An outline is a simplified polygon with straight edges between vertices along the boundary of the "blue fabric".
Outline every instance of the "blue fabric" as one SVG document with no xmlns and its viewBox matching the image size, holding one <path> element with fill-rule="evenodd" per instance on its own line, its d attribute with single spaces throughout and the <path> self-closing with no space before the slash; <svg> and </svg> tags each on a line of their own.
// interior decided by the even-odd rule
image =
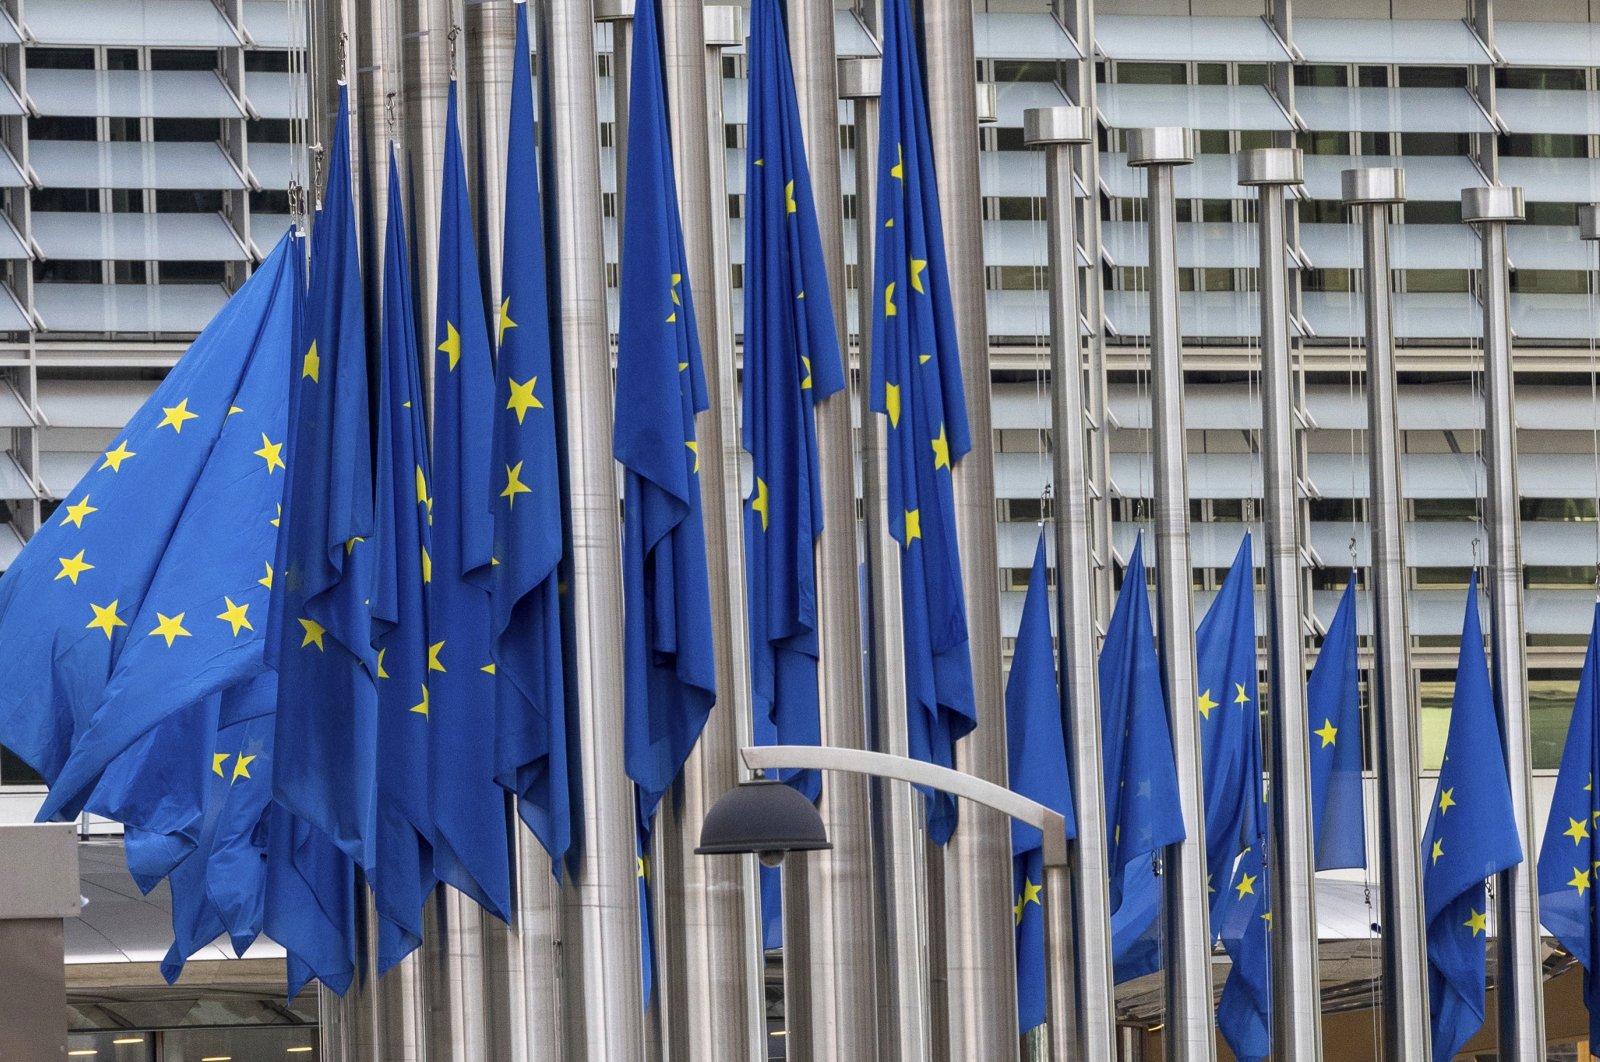
<svg viewBox="0 0 1600 1062">
<path fill-rule="evenodd" d="M 1522 861 L 1479 618 L 1476 573 L 1470 582 L 1444 760 L 1421 851 L 1424 881 L 1434 1062 L 1449 1062 L 1483 1023 L 1485 1012 L 1486 919 L 1488 912 L 1484 879 Z"/>
<path fill-rule="evenodd" d="M 284 947 L 287 953 L 287 995 L 292 1000 L 313 977 L 342 997 L 354 977 L 356 948 L 355 869 L 353 861 L 322 832 L 275 802 L 269 807 L 264 827 L 267 846 L 264 927 L 267 935 Z"/>
<path fill-rule="evenodd" d="M 531 71 L 527 5 L 517 3 L 507 163 L 502 292 L 497 321 L 499 351 L 493 417 L 494 437 L 491 488 L 494 498 L 494 554 L 499 563 L 492 567 L 493 653 L 496 665 L 496 780 L 518 796 L 521 815 L 550 854 L 556 874 L 573 840 L 557 567 L 563 555 L 561 493 L 557 457 L 556 410 Z"/>
<path fill-rule="evenodd" d="M 942 766 L 953 767 L 955 742 L 973 730 L 977 723 L 954 509 L 951 466 L 971 449 L 932 152 L 915 31 L 907 0 L 886 0 L 883 7 L 883 53 L 870 395 L 871 409 L 888 417 L 888 516 L 891 535 L 902 546 L 901 577 L 910 755 Z M 929 834 L 934 843 L 945 844 L 958 822 L 954 797 L 929 792 Z"/>
<path fill-rule="evenodd" d="M 1077 835 L 1050 623 L 1051 602 L 1047 584 L 1044 536 L 1041 532 L 1032 567 L 1005 695 L 1009 776 L 1011 789 L 1064 815 L 1067 839 Z M 1052 899 L 1043 894 L 1043 839 L 1039 830 L 1013 820 L 1014 919 L 1017 972 L 1019 1029 L 1024 1033 L 1045 1022 L 1047 998 L 1046 960 L 1042 903 Z"/>
<path fill-rule="evenodd" d="M 635 13 L 625 211 L 622 247 L 613 454 L 625 469 L 623 496 L 624 695 L 626 771 L 637 785 L 641 817 L 648 825 L 663 794 L 673 784 L 702 730 L 716 696 L 707 563 L 698 476 L 700 461 L 693 416 L 708 406 L 688 279 L 672 164 L 655 0 L 640 0 Z"/>
<path fill-rule="evenodd" d="M 375 536 L 371 545 L 376 567 L 372 597 L 372 643 L 378 654 L 377 785 L 377 864 L 369 878 L 377 917 L 378 969 L 382 974 L 421 943 L 423 903 L 435 882 L 430 841 L 434 826 L 427 788 L 429 719 L 419 708 L 427 679 L 428 637 L 423 561 L 430 544 L 428 483 L 431 477 L 426 441 L 426 414 L 420 386 L 413 296 L 408 267 L 410 251 L 396 161 L 391 149 L 384 257 L 380 348 L 381 368 L 377 415 Z"/>
<path fill-rule="evenodd" d="M 504 921 L 510 917 L 510 862 L 505 792 L 496 782 L 496 670 L 491 657 L 492 622 L 490 592 L 494 537 L 489 432 L 495 391 L 484 299 L 476 257 L 458 119 L 457 85 L 452 80 L 448 94 L 439 251 L 436 329 L 431 580 L 428 587 L 427 711 L 429 735 L 429 788 L 433 803 L 435 873 Z"/>
<path fill-rule="evenodd" d="M 1590 1042 L 1600 1042 L 1600 982 L 1594 977 L 1594 960 L 1600 953 L 1600 919 L 1596 919 L 1594 883 L 1597 859 L 1593 833 L 1600 827 L 1600 804 L 1593 781 L 1600 759 L 1600 666 L 1600 605 L 1596 606 L 1590 637 L 1538 863 L 1539 909 L 1543 925 L 1584 968 L 1583 996 L 1590 1015 Z"/>
<path fill-rule="evenodd" d="M 823 524 L 813 408 L 816 401 L 841 391 L 844 383 L 828 281 L 804 148 L 780 0 L 755 0 L 751 9 L 744 294 L 743 447 L 750 452 L 754 482 L 745 509 L 746 576 L 749 608 L 752 695 L 756 742 L 815 745 L 820 741 L 815 543 Z M 811 800 L 820 796 L 820 773 L 806 770 L 783 775 Z"/>
<path fill-rule="evenodd" d="M 1224 925 L 1217 930 L 1233 963 L 1222 991 L 1217 1013 L 1218 1026 L 1238 1062 L 1259 1062 L 1271 1053 L 1270 1023 L 1271 1013 L 1269 878 L 1263 859 L 1264 844 L 1256 844 L 1240 860 L 1227 896 L 1220 901 Z"/>
<path fill-rule="evenodd" d="M 641 952 L 642 997 L 644 1009 L 648 1010 L 652 1002 L 656 968 L 651 897 L 651 882 L 649 849 L 650 829 L 641 821 L 637 827 L 636 840 L 636 877 L 638 888 Z"/>
<path fill-rule="evenodd" d="M 1355 581 L 1352 573 L 1307 682 L 1312 807 L 1316 845 L 1316 870 L 1365 867 L 1365 849 L 1360 702 L 1355 604 Z"/>
</svg>

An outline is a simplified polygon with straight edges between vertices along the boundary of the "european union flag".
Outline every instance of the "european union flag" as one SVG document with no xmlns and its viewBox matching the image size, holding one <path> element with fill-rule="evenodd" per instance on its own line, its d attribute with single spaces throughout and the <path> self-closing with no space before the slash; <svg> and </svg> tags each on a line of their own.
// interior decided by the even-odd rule
<svg viewBox="0 0 1600 1062">
<path fill-rule="evenodd" d="M 1434 1061 L 1449 1062 L 1483 1023 L 1485 1011 L 1485 972 L 1488 907 L 1484 879 L 1522 861 L 1480 624 L 1476 573 L 1470 581 L 1444 761 L 1422 848 Z"/>
<path fill-rule="evenodd" d="M 1154 856 L 1163 847 L 1180 842 L 1186 836 L 1181 811 L 1172 796 L 1177 790 L 1176 768 L 1150 614 L 1140 536 L 1130 558 L 1098 661 L 1114 938 L 1118 982 L 1159 968 L 1159 953 L 1149 935 L 1160 911 L 1160 885 L 1154 873 Z"/>
<path fill-rule="evenodd" d="M 642 997 L 644 1006 L 647 1011 L 652 1001 L 656 962 L 654 948 L 649 847 L 650 827 L 641 820 L 637 828 L 636 847 L 636 876 L 638 888 L 641 952 Z"/>
<path fill-rule="evenodd" d="M 1013 790 L 1064 815 L 1067 839 L 1077 836 L 1050 623 L 1051 604 L 1047 584 L 1044 537 L 1041 532 L 1030 576 L 1005 695 L 1010 786 Z M 1044 879 L 1043 840 L 1039 830 L 1013 820 L 1012 836 L 1019 1029 L 1025 1033 L 1044 1022 L 1046 1015 L 1046 960 L 1042 904 Z"/>
<path fill-rule="evenodd" d="M 410 252 L 397 165 L 391 148 L 384 263 L 380 354 L 382 365 L 378 404 L 375 525 L 373 544 L 372 643 L 377 652 L 377 792 L 377 865 L 370 877 L 378 928 L 378 970 L 382 974 L 421 943 L 423 903 L 435 884 L 430 840 L 434 825 L 427 787 L 429 718 L 420 708 L 428 676 L 428 631 L 424 576 L 430 542 L 428 485 L 430 474 L 408 261 Z"/>
<path fill-rule="evenodd" d="M 300 299 L 292 250 L 286 238 L 216 316 L 186 354 L 0 579 L 0 649 L 12 677 L 0 691 L 0 738 L 53 784 L 40 818 L 72 818 L 80 811 L 111 762 L 182 709 L 264 671 L 262 629 L 276 529 L 273 524 L 284 478 L 261 454 L 277 455 L 283 439 L 290 338 Z M 180 813 L 195 816 L 198 806 L 190 800 Z M 197 834 L 184 830 L 191 847 Z"/>
<path fill-rule="evenodd" d="M 504 921 L 510 917 L 510 866 L 505 794 L 496 781 L 496 666 L 492 659 L 491 576 L 494 537 L 489 432 L 482 430 L 493 416 L 494 382 L 484 300 L 476 256 L 458 121 L 457 84 L 452 80 L 448 91 L 437 291 L 432 516 L 433 559 L 428 566 L 428 647 L 426 679 L 414 710 L 428 718 L 435 873 Z"/>
<path fill-rule="evenodd" d="M 502 295 L 498 311 L 499 352 L 494 409 L 494 554 L 500 563 L 492 567 L 493 653 L 497 669 L 496 780 L 519 797 L 520 813 L 549 853 L 557 873 L 572 839 L 557 567 L 563 555 L 561 496 L 558 464 L 549 315 L 535 135 L 527 3 L 516 7 L 516 47 L 513 63 L 506 187 Z"/>
<path fill-rule="evenodd" d="M 950 470 L 970 447 L 932 151 L 914 26 L 906 0 L 885 0 L 883 11 L 883 66 L 870 408 L 888 417 L 888 510 L 891 535 L 903 546 L 901 569 L 910 755 L 942 766 L 953 767 L 955 742 L 976 727 L 976 714 Z M 955 799 L 947 794 L 930 794 L 929 833 L 935 843 L 946 843 L 958 822 Z"/>
<path fill-rule="evenodd" d="M 282 533 L 279 539 L 269 657 L 281 677 L 273 778 L 274 797 L 295 815 L 318 828 L 365 869 L 373 867 L 377 709 L 369 606 L 372 569 L 373 498 L 363 295 L 352 197 L 347 90 L 342 84 L 322 209 L 314 227 L 304 340 L 294 364 L 288 449 L 262 446 L 267 466 L 287 464 Z"/>
<path fill-rule="evenodd" d="M 270 804 L 264 827 L 267 845 L 264 926 L 266 933 L 287 951 L 288 998 L 293 999 L 313 977 L 342 997 L 354 977 L 356 944 L 355 875 L 353 861 L 320 830 L 295 816 L 279 803 Z"/>
<path fill-rule="evenodd" d="M 679 774 L 716 701 L 708 577 L 698 473 L 701 458 L 694 428 L 694 415 L 708 406 L 686 269 L 668 131 L 655 0 L 641 0 L 635 14 L 624 230 L 622 236 L 614 455 L 625 467 L 623 556 L 625 764 L 638 788 L 641 814 L 647 823 L 660 799 Z"/>
<path fill-rule="evenodd" d="M 745 511 L 746 575 L 749 605 L 752 688 L 756 742 L 813 745 L 820 742 L 815 544 L 823 524 L 813 408 L 816 401 L 841 390 L 844 380 L 779 0 L 755 0 L 751 14 L 744 316 L 743 444 L 752 456 L 754 483 Z M 821 791 L 818 771 L 796 772 L 789 781 L 814 801 Z"/>
<path fill-rule="evenodd" d="M 1594 873 L 1600 863 L 1596 856 L 1594 833 L 1600 822 L 1600 805 L 1593 782 L 1600 759 L 1600 726 L 1595 725 L 1600 715 L 1600 605 L 1596 606 L 1590 637 L 1538 863 L 1539 910 L 1543 925 L 1584 968 L 1583 995 L 1590 1014 L 1590 1043 L 1600 1043 L 1600 982 L 1594 975 L 1594 960 L 1600 953 L 1600 923 L 1595 910 Z"/>
<path fill-rule="evenodd" d="M 1317 870 L 1365 867 L 1361 724 L 1355 601 L 1355 578 L 1352 572 L 1307 683 L 1311 788 Z"/>
<path fill-rule="evenodd" d="M 1242 855 L 1226 895 L 1216 902 L 1223 924 L 1217 931 L 1233 963 L 1220 998 L 1217 1013 L 1218 1026 L 1238 1062 L 1259 1062 L 1271 1052 L 1270 1022 L 1271 1012 L 1269 880 L 1263 857 L 1265 844 L 1257 843 Z"/>
</svg>

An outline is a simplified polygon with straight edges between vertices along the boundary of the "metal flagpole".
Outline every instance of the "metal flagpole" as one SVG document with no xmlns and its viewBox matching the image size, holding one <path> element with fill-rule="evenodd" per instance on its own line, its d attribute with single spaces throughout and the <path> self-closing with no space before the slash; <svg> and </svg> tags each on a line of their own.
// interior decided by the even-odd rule
<svg viewBox="0 0 1600 1062">
<path fill-rule="evenodd" d="M 1488 476 L 1488 539 L 1492 661 L 1513 811 L 1526 859 L 1496 876 L 1497 926 L 1497 1000 L 1500 1057 L 1518 1062 L 1544 1062 L 1542 938 L 1538 914 L 1537 868 L 1532 858 L 1539 827 L 1533 807 L 1527 676 L 1524 643 L 1520 511 L 1516 469 L 1516 427 L 1506 223 L 1525 219 L 1522 188 L 1494 186 L 1463 189 L 1461 198 L 1463 222 L 1477 224 L 1481 242 L 1480 298 L 1483 304 Z"/>
<path fill-rule="evenodd" d="M 593 9 L 589 0 L 544 0 L 539 62 L 548 96 L 542 115 L 547 126 L 544 189 L 554 200 L 551 232 L 559 265 L 558 302 L 561 361 L 559 369 L 571 529 L 568 592 L 572 618 L 570 694 L 575 701 L 583 802 L 573 858 L 565 878 L 566 924 L 564 939 L 567 1058 L 642 1062 L 644 1040 L 641 986 L 634 794 L 622 764 L 622 645 L 619 494 L 611 448 L 611 358 L 607 313 L 596 90 Z"/>
<path fill-rule="evenodd" d="M 1403 522 L 1401 513 L 1388 233 L 1390 205 L 1404 201 L 1404 171 L 1395 167 L 1343 170 L 1343 201 L 1354 208 L 1363 230 L 1363 273 L 1366 323 L 1369 492 L 1368 515 L 1371 532 L 1371 593 L 1373 601 L 1374 691 L 1373 702 L 1380 714 L 1377 726 L 1383 955 L 1383 1030 L 1385 1058 L 1426 1059 L 1431 1055 L 1424 910 L 1420 869 L 1419 760 L 1411 693 L 1404 576 Z"/>
<path fill-rule="evenodd" d="M 1309 753 L 1298 527 L 1299 493 L 1295 464 L 1289 294 L 1286 255 L 1286 188 L 1303 184 L 1302 152 L 1291 147 L 1249 150 L 1240 157 L 1239 184 L 1258 188 L 1265 520 L 1270 710 L 1268 726 L 1272 775 L 1270 851 L 1271 944 L 1274 1048 L 1280 1057 L 1311 1062 L 1321 1058 L 1321 1005 L 1315 895 L 1315 859 L 1310 801 Z"/>
<path fill-rule="evenodd" d="M 441 198 L 446 98 L 450 69 L 449 34 L 453 25 L 451 0 L 418 0 L 399 6 L 403 78 L 401 85 L 403 132 L 402 140 L 407 152 L 400 162 L 409 193 L 411 232 L 415 268 L 414 286 L 420 336 L 433 336 L 436 307 L 439 203 Z M 433 392 L 432 357 L 423 358 L 423 379 L 430 410 Z"/>
<path fill-rule="evenodd" d="M 939 178 L 939 196 L 972 446 L 954 470 L 955 508 L 972 657 L 977 728 L 955 747 L 958 769 L 1004 786 L 1007 776 L 1006 734 L 1002 691 L 990 369 L 978 161 L 978 133 L 973 12 L 970 0 L 921 0 L 930 132 Z M 998 899 L 1011 896 L 1011 851 L 1005 821 L 988 809 L 962 808 L 962 823 L 945 847 L 945 919 L 951 1059 L 998 1058 L 1016 1051 L 1017 1037 L 1013 928 L 1009 907 Z"/>
<path fill-rule="evenodd" d="M 1186 840 L 1165 849 L 1164 888 L 1165 982 L 1167 1013 L 1164 1043 L 1166 1059 L 1185 1062 L 1215 1059 L 1215 1029 L 1212 1002 L 1207 872 L 1204 827 L 1201 748 L 1195 717 L 1195 658 L 1183 398 L 1174 205 L 1174 167 L 1193 162 L 1192 133 L 1185 128 L 1161 127 L 1128 132 L 1128 165 L 1147 170 L 1151 333 L 1150 346 L 1153 416 L 1154 506 L 1159 639 Z"/>
<path fill-rule="evenodd" d="M 1051 397 L 1058 621 L 1063 692 L 1069 715 L 1068 750 L 1078 830 L 1069 876 L 1075 965 L 1068 986 L 1076 996 L 1077 1028 L 1048 1030 L 1054 1062 L 1075 1058 L 1113 1058 L 1116 1049 L 1107 838 L 1094 610 L 1093 551 L 1088 505 L 1085 397 L 1075 210 L 1074 145 L 1093 143 L 1094 123 L 1086 107 L 1059 106 L 1024 112 L 1024 142 L 1044 149 L 1049 274 L 1051 282 Z M 1066 907 L 1066 894 L 1046 893 L 1047 908 Z"/>
</svg>

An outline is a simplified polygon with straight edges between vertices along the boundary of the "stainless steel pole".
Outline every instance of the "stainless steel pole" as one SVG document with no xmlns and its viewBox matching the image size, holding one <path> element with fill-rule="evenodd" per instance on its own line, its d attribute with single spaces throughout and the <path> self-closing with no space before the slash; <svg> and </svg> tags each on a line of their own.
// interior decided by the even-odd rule
<svg viewBox="0 0 1600 1062">
<path fill-rule="evenodd" d="M 1383 1038 L 1385 1058 L 1426 1060 L 1431 1057 L 1424 909 L 1420 869 L 1419 762 L 1408 653 L 1403 535 L 1399 470 L 1388 233 L 1390 205 L 1404 201 L 1404 174 L 1402 169 L 1372 168 L 1343 171 L 1343 200 L 1357 211 L 1364 237 L 1363 273 L 1366 317 L 1369 496 L 1374 663 L 1374 704 L 1380 713 L 1377 727 L 1383 956 Z"/>
<path fill-rule="evenodd" d="M 1094 609 L 1093 539 L 1088 506 L 1084 370 L 1079 302 L 1073 149 L 1094 140 L 1094 121 L 1086 107 L 1060 106 L 1024 112 L 1024 142 L 1044 149 L 1048 255 L 1051 299 L 1051 398 L 1058 622 L 1063 694 L 1069 715 L 1068 750 L 1078 831 L 1070 873 L 1063 876 L 1070 892 L 1046 892 L 1046 918 L 1052 907 L 1067 908 L 1066 897 L 1072 897 L 1070 927 L 1075 945 L 1071 980 L 1058 970 L 1076 1001 L 1076 1038 L 1069 1044 L 1053 1026 L 1048 1032 L 1053 1060 L 1112 1058 L 1115 1050 L 1115 1018 L 1108 878 L 1109 874 Z"/>
<path fill-rule="evenodd" d="M 596 91 L 593 10 L 590 0 L 544 0 L 539 64 L 550 99 L 543 111 L 549 130 L 543 187 L 555 198 L 552 232 L 559 264 L 558 302 L 566 466 L 570 490 L 572 651 L 574 658 L 572 695 L 577 706 L 582 799 L 576 857 L 566 878 L 565 990 L 567 1058 L 641 1062 L 644 1048 L 634 798 L 622 761 L 620 520 L 615 466 L 610 454 L 612 424 L 610 339 L 607 314 Z"/>
<path fill-rule="evenodd" d="M 403 72 L 401 95 L 405 157 L 400 160 L 409 194 L 411 233 L 415 269 L 414 285 L 420 336 L 432 336 L 436 306 L 439 204 L 441 195 L 446 98 L 450 69 L 450 48 L 448 36 L 454 23 L 451 0 L 419 0 L 399 6 Z M 424 383 L 431 407 L 433 383 L 431 358 L 425 358 Z"/>
<path fill-rule="evenodd" d="M 463 84 L 466 127 L 463 131 L 468 157 L 469 187 L 477 193 L 474 214 L 477 224 L 478 258 L 487 267 L 484 273 L 484 292 L 498 307 L 503 246 L 504 187 L 515 29 L 514 4 L 501 2 L 466 3 L 459 64 L 471 69 L 471 79 Z"/>
<path fill-rule="evenodd" d="M 1514 815 L 1526 859 L 1496 876 L 1497 928 L 1497 1003 L 1500 1057 L 1516 1062 L 1544 1062 L 1542 934 L 1539 922 L 1536 864 L 1532 858 L 1539 834 L 1533 806 L 1528 690 L 1524 644 L 1523 597 L 1512 334 L 1509 312 L 1509 272 L 1506 225 L 1525 219 L 1522 188 L 1497 186 L 1462 190 L 1462 221 L 1478 226 L 1482 255 L 1480 290 L 1484 323 L 1489 579 L 1492 618 L 1490 638 L 1500 724 Z"/>
<path fill-rule="evenodd" d="M 1178 796 L 1187 839 L 1165 849 L 1164 906 L 1166 1017 L 1164 1036 L 1165 1055 L 1169 1062 L 1191 1062 L 1215 1058 L 1201 748 L 1195 708 L 1195 659 L 1183 395 L 1174 202 L 1174 167 L 1193 162 L 1192 134 L 1185 128 L 1161 127 L 1128 132 L 1128 165 L 1147 170 L 1153 424 L 1154 506 L 1159 643 L 1178 778 Z"/>
<path fill-rule="evenodd" d="M 1270 876 L 1273 1046 L 1279 1058 L 1311 1062 L 1321 1059 L 1321 1004 L 1315 894 L 1315 854 L 1312 831 L 1298 520 L 1299 494 L 1295 465 L 1294 404 L 1286 247 L 1286 188 L 1303 184 L 1302 152 L 1292 148 L 1263 148 L 1240 156 L 1238 183 L 1258 189 L 1264 480 L 1270 710 L 1269 725 L 1271 788 Z"/>
<path fill-rule="evenodd" d="M 594 0 L 594 19 L 610 27 L 612 36 L 611 59 L 611 79 L 613 102 L 613 136 L 610 150 L 613 162 L 615 197 L 614 222 L 619 249 L 626 194 L 625 146 L 627 142 L 631 56 L 632 22 L 636 0 Z"/>
<path fill-rule="evenodd" d="M 921 0 L 930 132 L 939 180 L 939 197 L 972 446 L 954 470 L 955 507 L 973 667 L 977 728 L 956 746 L 956 764 L 961 770 L 1003 785 L 1008 774 L 1002 688 L 990 369 L 978 156 L 978 123 L 972 0 Z M 995 898 L 1011 895 L 1011 853 L 1005 821 L 986 809 L 965 808 L 962 824 L 945 848 L 946 941 L 951 1059 L 995 1059 L 1015 1053 L 1017 1041 L 1013 928 L 1008 907 Z"/>
</svg>

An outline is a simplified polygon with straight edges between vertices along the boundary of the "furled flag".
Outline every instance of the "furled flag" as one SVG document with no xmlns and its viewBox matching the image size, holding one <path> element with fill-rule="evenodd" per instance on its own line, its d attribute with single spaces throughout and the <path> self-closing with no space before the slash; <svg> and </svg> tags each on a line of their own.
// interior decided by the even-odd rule
<svg viewBox="0 0 1600 1062">
<path fill-rule="evenodd" d="M 1352 572 L 1307 683 L 1312 808 L 1317 870 L 1365 867 L 1365 848 L 1360 701 L 1355 603 L 1355 576 Z"/>
<path fill-rule="evenodd" d="M 484 299 L 476 257 L 458 119 L 458 86 L 452 79 L 448 91 L 438 270 L 433 440 L 432 559 L 428 578 L 428 649 L 426 678 L 414 710 L 429 719 L 429 791 L 433 808 L 435 873 L 504 921 L 510 917 L 510 865 L 505 793 L 496 782 L 495 713 L 496 667 L 491 658 L 492 625 L 490 595 L 493 540 L 490 433 L 483 428 L 493 417 L 494 383 Z"/>
<path fill-rule="evenodd" d="M 154 393 L 20 554 L 0 584 L 0 652 L 11 678 L 0 691 L 0 739 L 52 784 L 40 818 L 74 818 L 111 762 L 182 709 L 261 673 L 268 591 L 262 580 L 273 557 L 274 520 L 284 480 L 278 448 L 282 447 L 292 329 L 301 295 L 287 237 L 220 311 Z M 190 826 L 133 821 L 181 837 L 189 848 L 198 840 L 198 803 L 159 808 L 159 799 L 146 809 L 180 812 Z M 145 756 L 142 768 L 163 769 Z"/>
<path fill-rule="evenodd" d="M 650 829 L 641 821 L 637 828 L 636 841 L 636 874 L 640 924 L 642 996 L 644 1006 L 647 1011 L 652 1002 L 656 962 L 654 940 L 651 893 L 652 889 L 648 849 Z"/>
<path fill-rule="evenodd" d="M 1600 826 L 1600 804 L 1593 781 L 1600 759 L 1600 635 L 1600 604 L 1597 607 L 1538 862 L 1539 910 L 1543 925 L 1584 968 L 1583 996 L 1590 1015 L 1590 1044 L 1600 1043 L 1600 981 L 1593 975 L 1595 958 L 1600 955 L 1600 920 L 1596 916 L 1595 870 L 1600 866 L 1593 835 Z"/>
<path fill-rule="evenodd" d="M 1176 768 L 1150 614 L 1140 536 L 1130 558 L 1098 661 L 1114 941 L 1119 983 L 1159 968 L 1159 950 L 1151 935 L 1160 911 L 1160 883 L 1154 873 L 1154 856 L 1163 847 L 1183 841 L 1185 830 L 1177 799 Z"/>
<path fill-rule="evenodd" d="M 1044 537 L 1041 532 L 1030 576 L 1005 695 L 1010 788 L 1064 815 L 1067 840 L 1077 834 L 1064 737 L 1062 711 L 1050 625 L 1051 602 L 1047 586 Z M 1012 838 L 1019 1029 L 1024 1033 L 1043 1023 L 1046 1017 L 1046 960 L 1042 903 L 1067 902 L 1067 898 L 1044 895 L 1043 839 L 1039 830 L 1014 820 L 1011 827 Z"/>
<path fill-rule="evenodd" d="M 708 406 L 686 268 L 669 139 L 655 0 L 641 0 L 635 14 L 621 278 L 613 453 L 625 468 L 623 556 L 625 765 L 638 790 L 641 815 L 647 824 L 695 744 L 716 698 L 707 564 L 698 473 L 701 459 L 694 427 L 694 415 Z"/>
<path fill-rule="evenodd" d="M 376 458 L 372 643 L 377 653 L 378 749 L 377 865 L 370 877 L 376 915 L 380 975 L 421 943 L 423 903 L 435 883 L 430 839 L 434 830 L 428 792 L 429 717 L 421 709 L 428 675 L 428 631 L 425 582 L 430 542 L 426 417 L 420 385 L 413 298 L 408 267 L 410 252 L 396 160 L 391 148 L 384 254 Z"/>
<path fill-rule="evenodd" d="M 556 874 L 571 843 L 571 808 L 557 567 L 563 555 L 563 518 L 558 464 L 551 341 L 537 162 L 527 3 L 515 6 L 517 22 L 508 141 L 502 293 L 498 314 L 499 351 L 494 409 L 494 551 L 499 564 L 492 566 L 493 653 L 496 664 L 496 779 L 519 797 L 520 813 L 550 854 Z"/>
<path fill-rule="evenodd" d="M 1444 760 L 1422 847 L 1434 1062 L 1449 1062 L 1483 1023 L 1485 1012 L 1487 909 L 1485 879 L 1522 861 L 1480 623 L 1476 572 L 1469 587 Z"/>
<path fill-rule="evenodd" d="M 883 62 L 870 395 L 871 409 L 888 417 L 888 516 L 890 533 L 902 547 L 901 570 L 910 755 L 942 766 L 954 767 L 954 743 L 977 725 L 954 507 L 952 467 L 970 448 L 932 151 L 915 33 L 907 0 L 885 0 L 883 12 Z M 929 795 L 929 833 L 936 844 L 947 842 L 958 820 L 954 797 L 934 792 Z"/>
<path fill-rule="evenodd" d="M 376 753 L 375 655 L 370 646 L 371 545 L 373 507 L 364 310 L 351 182 L 347 87 L 342 85 L 322 207 L 312 234 L 311 269 L 302 340 L 294 360 L 287 452 L 264 447 L 267 465 L 287 463 L 282 532 L 279 538 L 268 655 L 281 677 L 273 769 L 273 796 L 297 817 L 322 830 L 337 846 L 366 869 L 373 867 Z"/>
</svg>

